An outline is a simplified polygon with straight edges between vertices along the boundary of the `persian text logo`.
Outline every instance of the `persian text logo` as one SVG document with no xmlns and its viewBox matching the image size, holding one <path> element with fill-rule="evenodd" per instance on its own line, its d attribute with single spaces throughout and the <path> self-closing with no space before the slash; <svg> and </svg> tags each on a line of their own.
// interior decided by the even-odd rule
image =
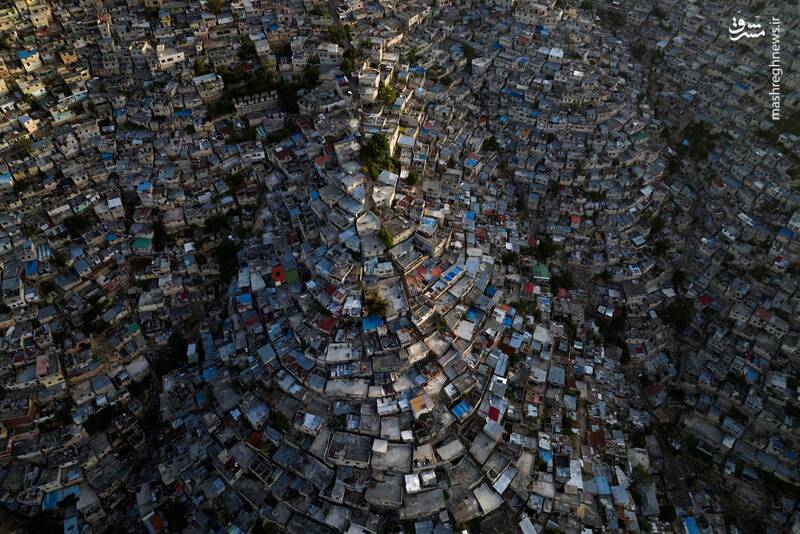
<svg viewBox="0 0 800 534">
<path fill-rule="evenodd" d="M 783 74 L 783 70 L 781 66 L 781 22 L 779 18 L 772 16 L 770 31 L 771 41 L 770 51 L 771 53 L 771 60 L 769 64 L 769 73 L 771 84 L 771 89 L 768 94 L 770 98 L 771 118 L 774 121 L 779 121 L 781 117 L 781 79 Z"/>
<path fill-rule="evenodd" d="M 737 41 L 742 38 L 750 38 L 748 39 L 763 37 L 766 33 L 759 22 L 753 23 L 747 22 L 742 18 L 733 17 L 731 24 L 728 28 L 730 40 L 733 41 Z"/>
<path fill-rule="evenodd" d="M 783 73 L 781 65 L 781 39 L 782 35 L 781 20 L 773 15 L 769 24 L 769 30 L 764 29 L 760 23 L 746 22 L 743 18 L 734 16 L 728 29 L 730 40 L 735 42 L 743 38 L 752 39 L 763 37 L 769 32 L 770 36 L 769 49 L 771 60 L 768 66 L 769 78 L 771 85 L 768 95 L 769 99 L 770 116 L 773 121 L 779 121 L 781 117 L 781 80 Z"/>
</svg>

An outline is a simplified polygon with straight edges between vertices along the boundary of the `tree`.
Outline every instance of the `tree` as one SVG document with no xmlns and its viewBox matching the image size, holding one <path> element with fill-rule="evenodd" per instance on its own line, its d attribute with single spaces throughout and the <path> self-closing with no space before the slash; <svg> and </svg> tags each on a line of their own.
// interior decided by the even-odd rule
<svg viewBox="0 0 800 534">
<path fill-rule="evenodd" d="M 490 136 L 483 141 L 481 149 L 484 151 L 488 151 L 497 152 L 500 148 L 498 143 L 494 136 Z"/>
<path fill-rule="evenodd" d="M 525 316 L 530 315 L 536 315 L 538 311 L 538 303 L 534 300 L 527 301 L 516 301 L 510 305 L 517 311 L 517 313 Z"/>
<path fill-rule="evenodd" d="M 275 428 L 284 433 L 290 429 L 291 427 L 290 423 L 283 413 L 277 410 L 270 411 L 270 422 Z"/>
<path fill-rule="evenodd" d="M 501 260 L 504 265 L 511 265 L 516 264 L 519 260 L 519 255 L 515 252 L 509 251 L 502 254 Z"/>
<path fill-rule="evenodd" d="M 641 464 L 637 464 L 633 469 L 632 475 L 634 480 L 638 482 L 642 481 L 649 478 L 650 474 L 645 467 Z"/>
<path fill-rule="evenodd" d="M 251 61 L 257 59 L 257 55 L 255 45 L 253 41 L 248 36 L 244 36 L 241 40 L 240 44 L 241 44 L 240 48 L 237 54 L 240 60 L 245 61 Z"/>
<path fill-rule="evenodd" d="M 332 42 L 339 45 L 342 45 L 350 41 L 351 36 L 350 27 L 347 25 L 332 25 L 329 29 L 329 37 Z"/>
<path fill-rule="evenodd" d="M 392 235 L 386 227 L 382 227 L 380 231 L 379 236 L 381 240 L 386 247 L 386 248 L 390 248 L 394 246 L 394 239 Z"/>
<path fill-rule="evenodd" d="M 658 233 L 663 229 L 665 222 L 660 216 L 656 215 L 650 220 L 650 236 Z"/>
<path fill-rule="evenodd" d="M 575 288 L 574 280 L 571 272 L 565 271 L 557 275 L 552 276 L 550 283 L 551 287 L 555 290 L 562 288 L 569 290 Z"/>
<path fill-rule="evenodd" d="M 303 70 L 302 84 L 302 88 L 307 89 L 312 89 L 318 85 L 320 76 L 320 70 L 318 66 L 309 64 Z"/>
<path fill-rule="evenodd" d="M 21 136 L 15 141 L 14 145 L 15 149 L 25 153 L 29 153 L 30 149 L 31 149 L 32 143 L 31 139 L 27 136 Z"/>
<path fill-rule="evenodd" d="M 374 134 L 369 140 L 363 148 L 361 152 L 361 159 L 368 175 L 373 179 L 377 178 L 380 172 L 387 169 L 393 171 L 398 171 L 400 166 L 398 161 L 391 157 L 390 153 L 388 140 L 384 134 Z"/>
<path fill-rule="evenodd" d="M 682 132 L 683 141 L 676 147 L 676 151 L 680 157 L 687 155 L 692 159 L 697 161 L 706 159 L 709 152 L 715 148 L 715 142 L 716 136 L 711 133 L 711 129 L 709 125 L 702 121 L 690 123 Z"/>
<path fill-rule="evenodd" d="M 224 180 L 229 189 L 234 193 L 240 189 L 245 183 L 245 179 L 242 175 L 238 173 L 234 173 L 226 177 Z"/>
<path fill-rule="evenodd" d="M 631 49 L 632 56 L 638 61 L 641 61 L 644 57 L 647 51 L 647 47 L 641 42 L 638 42 L 632 46 Z"/>
<path fill-rule="evenodd" d="M 545 261 L 551 257 L 552 257 L 555 252 L 555 245 L 550 237 L 545 237 L 544 239 L 540 240 L 536 248 L 535 255 L 536 259 L 540 261 Z"/>
<path fill-rule="evenodd" d="M 606 9 L 600 13 L 602 21 L 610 26 L 615 29 L 619 29 L 625 26 L 626 22 L 625 16 L 616 10 Z"/>
<path fill-rule="evenodd" d="M 213 119 L 222 116 L 226 115 L 231 114 L 235 111 L 234 105 L 230 99 L 226 98 L 215 102 L 211 102 L 206 105 L 206 109 L 209 117 Z"/>
<path fill-rule="evenodd" d="M 200 76 L 208 73 L 209 70 L 204 60 L 199 58 L 194 61 L 193 69 L 195 76 Z"/>
<path fill-rule="evenodd" d="M 769 272 L 768 268 L 766 266 L 759 264 L 750 269 L 750 274 L 756 281 L 761 282 L 768 276 Z"/>
<path fill-rule="evenodd" d="M 659 506 L 659 513 L 658 515 L 659 521 L 667 522 L 669 523 L 673 521 L 677 518 L 675 507 L 669 504 L 664 504 Z"/>
<path fill-rule="evenodd" d="M 612 278 L 612 274 L 606 269 L 600 273 L 596 276 L 598 279 L 606 283 L 608 283 Z"/>
<path fill-rule="evenodd" d="M 376 292 L 371 292 L 366 294 L 365 299 L 365 311 L 370 316 L 385 316 L 388 309 L 388 303 L 381 295 Z"/>
<path fill-rule="evenodd" d="M 672 272 L 671 280 L 673 287 L 677 288 L 682 284 L 685 279 L 685 274 L 681 269 L 677 269 Z"/>
<path fill-rule="evenodd" d="M 408 179 L 407 180 L 409 185 L 414 186 L 418 185 L 421 181 L 421 179 L 418 172 L 414 170 L 409 171 Z"/>
<path fill-rule="evenodd" d="M 385 104 L 390 105 L 396 101 L 397 96 L 396 89 L 387 82 L 380 86 L 378 92 L 378 96 Z"/>
<path fill-rule="evenodd" d="M 663 239 L 656 241 L 654 245 L 653 252 L 656 256 L 660 257 L 664 255 L 669 249 L 670 242 L 666 239 Z"/>
<path fill-rule="evenodd" d="M 239 262 L 237 256 L 237 249 L 235 245 L 232 241 L 225 239 L 214 251 L 215 256 L 219 265 L 219 269 L 220 279 L 227 282 L 235 275 L 238 273 L 239 267 Z"/>
<path fill-rule="evenodd" d="M 220 12 L 224 6 L 224 0 L 207 0 L 206 5 L 210 12 L 216 14 Z"/>
<path fill-rule="evenodd" d="M 591 1 L 592 0 L 582 0 L 579 7 L 582 9 L 587 10 L 591 10 L 593 9 L 593 5 Z"/>
<path fill-rule="evenodd" d="M 461 45 L 462 51 L 470 64 L 472 60 L 473 59 L 477 57 L 477 52 L 469 45 L 465 43 Z"/>
<path fill-rule="evenodd" d="M 691 322 L 693 314 L 693 307 L 691 302 L 687 299 L 680 299 L 667 307 L 664 315 L 667 322 L 673 325 L 678 332 L 685 330 Z"/>
<path fill-rule="evenodd" d="M 68 217 L 64 220 L 64 224 L 72 237 L 77 238 L 81 237 L 84 232 L 88 229 L 90 221 L 85 214 L 79 214 Z"/>
</svg>

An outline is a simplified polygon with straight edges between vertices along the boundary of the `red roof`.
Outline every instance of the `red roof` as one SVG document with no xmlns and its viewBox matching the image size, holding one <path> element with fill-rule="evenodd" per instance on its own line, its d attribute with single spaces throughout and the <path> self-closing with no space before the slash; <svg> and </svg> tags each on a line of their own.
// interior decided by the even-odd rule
<svg viewBox="0 0 800 534">
<path fill-rule="evenodd" d="M 596 431 L 589 431 L 589 439 L 590 443 L 594 446 L 602 447 L 605 446 L 606 441 L 604 432 L 601 430 Z"/>
<path fill-rule="evenodd" d="M 703 306 L 707 306 L 711 304 L 713 302 L 713 298 L 707 294 L 703 294 L 697 299 L 699 303 L 703 305 Z"/>
<path fill-rule="evenodd" d="M 263 437 L 261 433 L 256 431 L 253 431 L 248 438 L 248 442 L 253 446 L 259 449 L 263 441 Z"/>
<path fill-rule="evenodd" d="M 500 416 L 500 412 L 498 408 L 491 406 L 488 413 L 490 419 L 496 422 L 499 421 Z"/>
<path fill-rule="evenodd" d="M 331 333 L 337 322 L 336 317 L 328 316 L 318 321 L 317 326 L 321 331 L 327 333 Z"/>
<path fill-rule="evenodd" d="M 158 513 L 154 513 L 149 519 L 151 527 L 154 532 L 159 532 L 164 529 L 165 526 L 163 521 Z"/>
<path fill-rule="evenodd" d="M 531 282 L 527 282 L 523 287 L 523 292 L 528 293 L 532 293 L 534 289 L 534 284 Z"/>
<path fill-rule="evenodd" d="M 277 266 L 272 269 L 272 277 L 273 281 L 278 282 L 284 282 L 286 279 L 286 275 L 283 266 Z"/>
</svg>

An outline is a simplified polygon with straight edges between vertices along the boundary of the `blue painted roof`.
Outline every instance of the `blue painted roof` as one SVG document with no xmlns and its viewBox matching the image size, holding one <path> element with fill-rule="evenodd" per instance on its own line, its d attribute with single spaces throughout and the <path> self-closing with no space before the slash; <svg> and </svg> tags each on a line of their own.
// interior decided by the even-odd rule
<svg viewBox="0 0 800 534">
<path fill-rule="evenodd" d="M 467 404 L 465 400 L 461 400 L 456 406 L 454 406 L 451 410 L 456 417 L 460 418 L 464 416 L 469 412 L 470 408 L 468 404 Z"/>
<path fill-rule="evenodd" d="M 600 476 L 595 477 L 595 482 L 597 489 L 599 495 L 611 495 L 611 489 L 608 481 L 606 477 Z"/>
<path fill-rule="evenodd" d="M 243 304 L 247 305 L 252 303 L 252 296 L 249 292 L 244 294 L 238 295 L 234 298 L 239 304 Z"/>
<path fill-rule="evenodd" d="M 42 501 L 42 510 L 50 510 L 56 508 L 59 502 L 60 502 L 70 495 L 75 495 L 78 499 L 80 496 L 80 485 L 74 485 L 56 490 L 46 493 Z"/>
<path fill-rule="evenodd" d="M 686 530 L 687 534 L 700 534 L 700 530 L 695 519 L 692 517 L 688 517 L 683 519 L 684 526 Z"/>
<path fill-rule="evenodd" d="M 374 316 L 372 317 L 365 317 L 362 322 L 362 327 L 365 332 L 373 330 L 383 325 L 383 318 L 378 316 Z"/>
<path fill-rule="evenodd" d="M 38 53 L 37 49 L 36 49 L 29 50 L 21 50 L 17 52 L 17 55 L 18 59 L 23 60 L 31 57 L 37 54 Z"/>
<path fill-rule="evenodd" d="M 217 375 L 217 369 L 215 366 L 211 366 L 211 367 L 204 369 L 202 375 L 204 381 L 209 382 L 213 381 Z"/>
<path fill-rule="evenodd" d="M 64 534 L 74 534 L 78 533 L 78 520 L 77 516 L 73 516 L 64 520 L 63 526 L 63 530 Z"/>
</svg>

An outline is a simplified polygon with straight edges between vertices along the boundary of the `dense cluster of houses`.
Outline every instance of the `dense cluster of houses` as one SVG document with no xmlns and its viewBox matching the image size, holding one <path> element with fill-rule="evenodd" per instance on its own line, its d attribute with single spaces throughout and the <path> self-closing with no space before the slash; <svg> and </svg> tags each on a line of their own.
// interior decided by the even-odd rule
<svg viewBox="0 0 800 534">
<path fill-rule="evenodd" d="M 0 9 L 0 524 L 23 531 L 43 525 L 69 532 L 338 532 L 351 534 L 481 532 L 779 532 L 800 530 L 798 503 L 800 399 L 800 214 L 797 74 L 784 76 L 783 121 L 771 121 L 765 99 L 767 40 L 732 43 L 726 24 L 731 16 L 784 17 L 789 2 L 634 2 L 503 0 L 464 2 L 207 0 L 79 1 L 18 0 Z M 782 57 L 790 73 L 797 45 L 786 38 Z"/>
</svg>

